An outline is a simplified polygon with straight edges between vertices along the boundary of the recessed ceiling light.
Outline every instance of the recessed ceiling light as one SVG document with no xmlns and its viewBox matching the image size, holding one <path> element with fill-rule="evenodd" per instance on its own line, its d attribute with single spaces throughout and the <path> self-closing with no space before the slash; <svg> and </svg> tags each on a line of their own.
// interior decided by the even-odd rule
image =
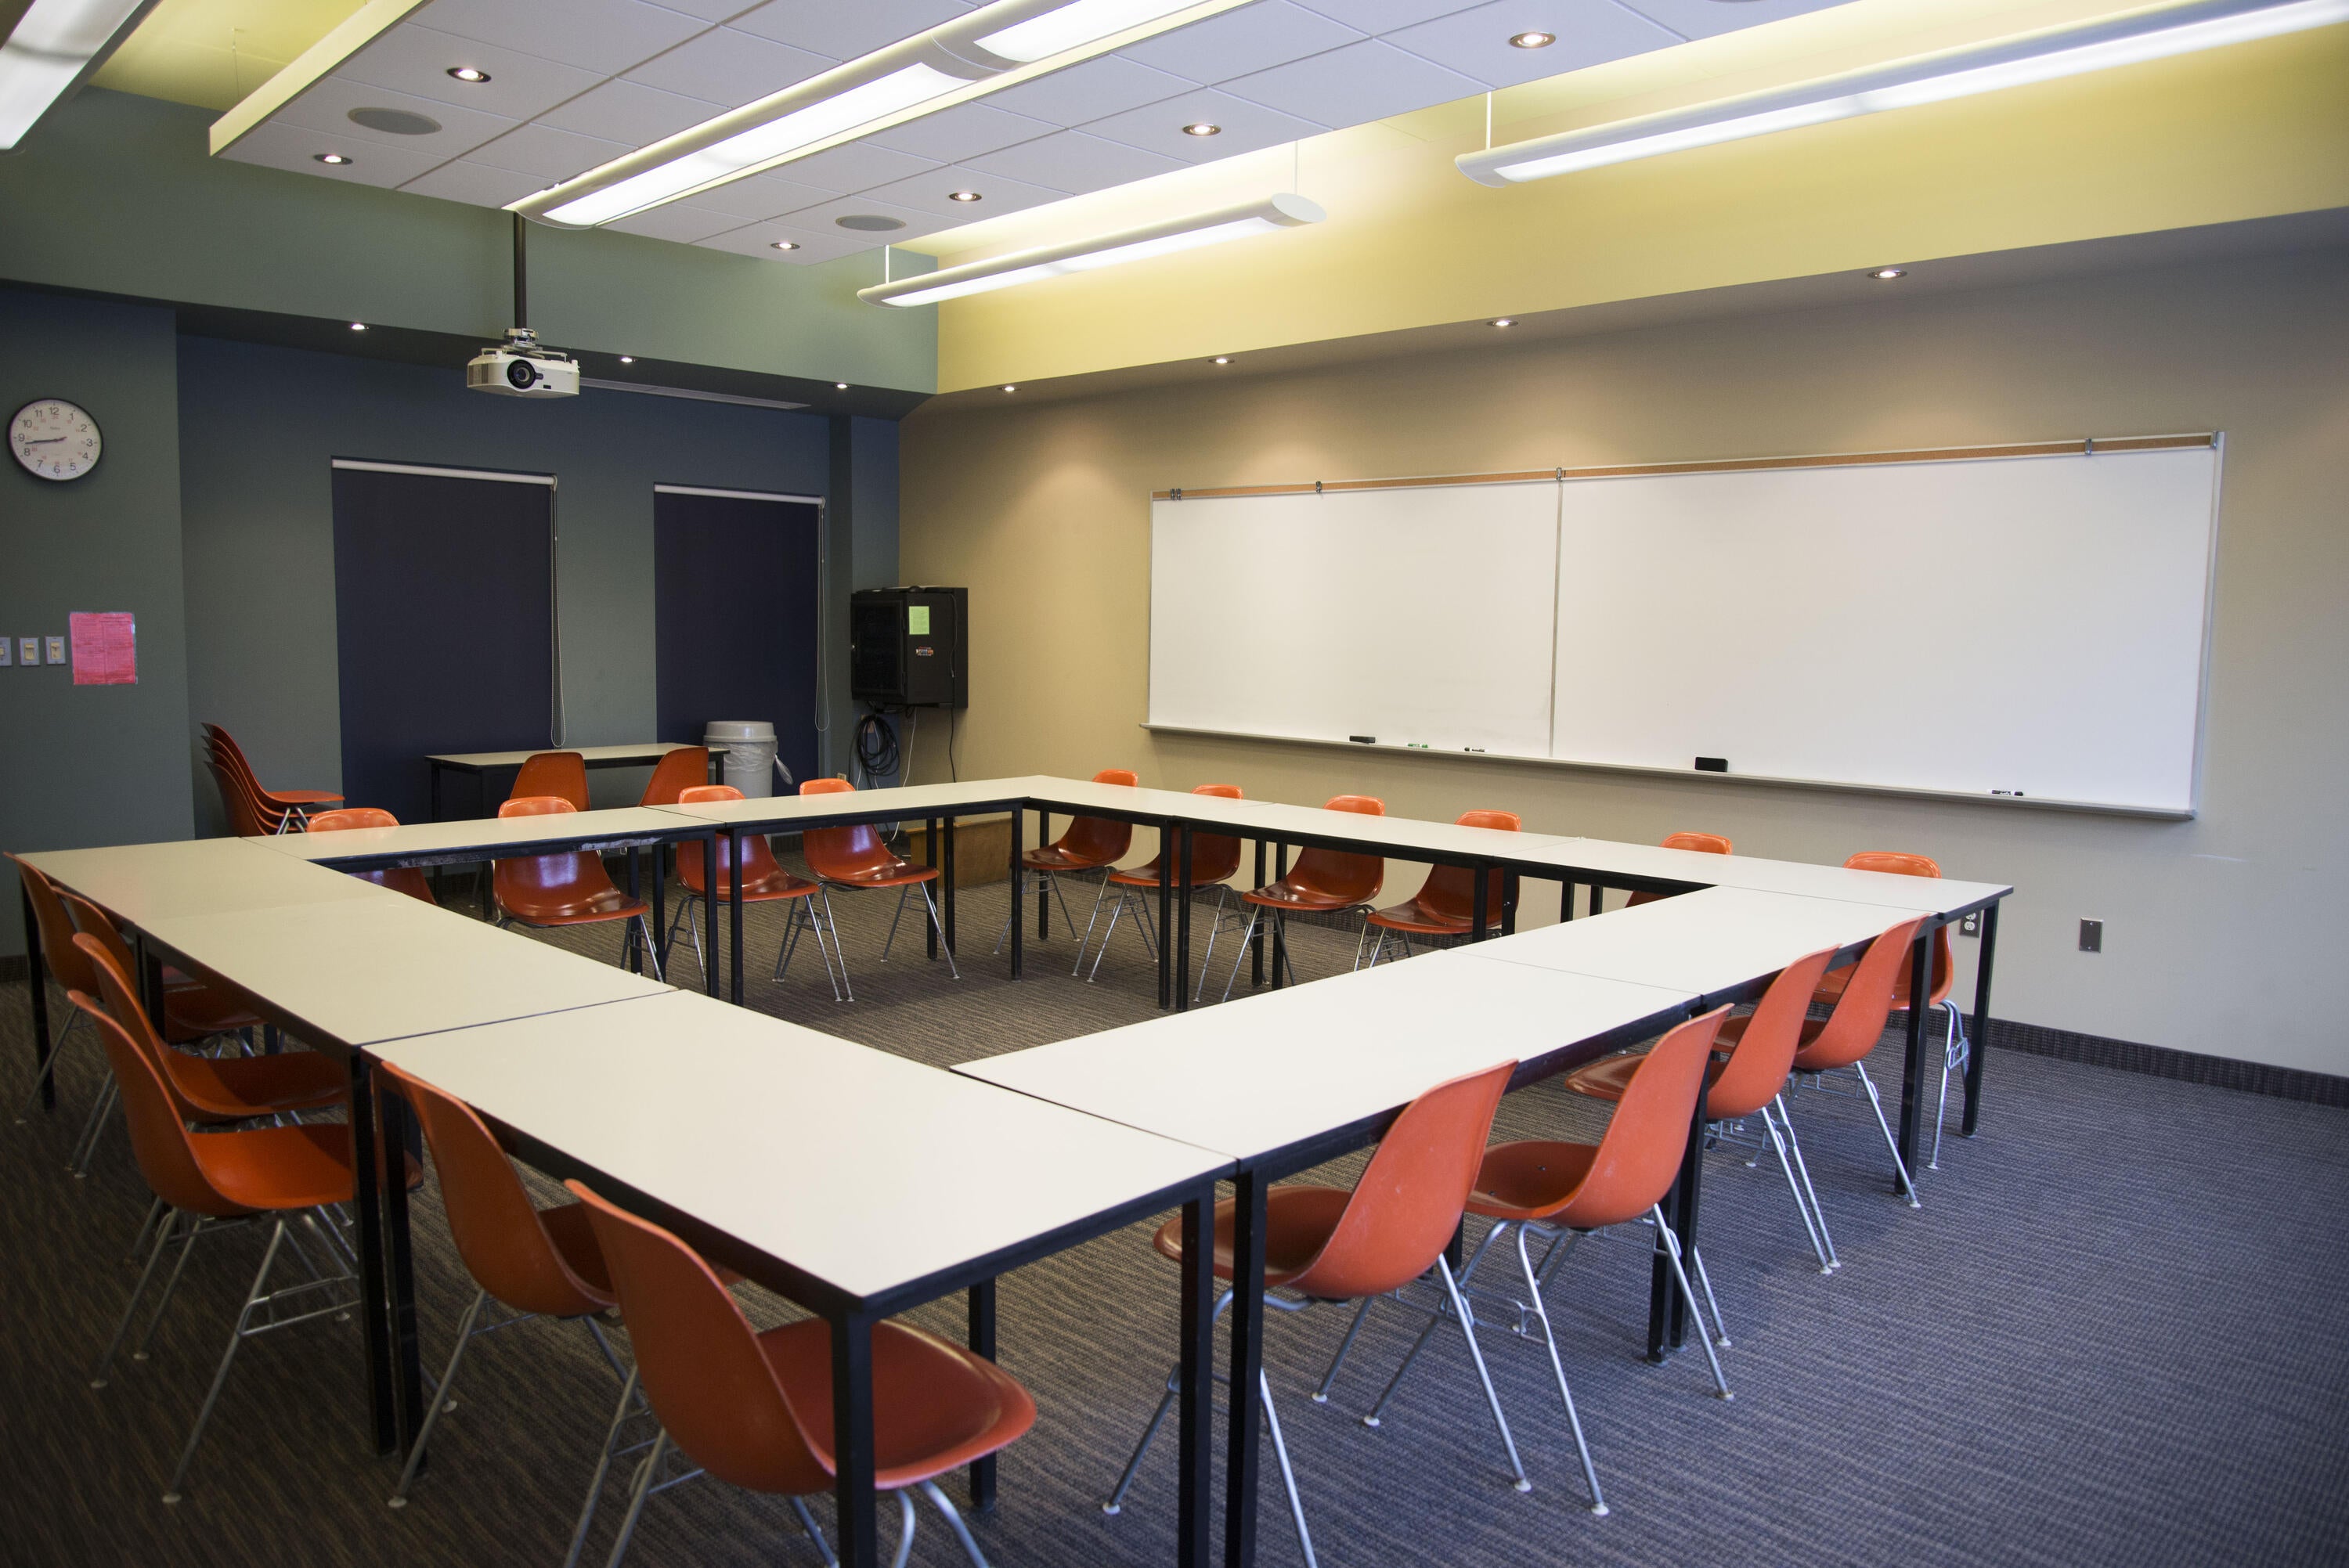
<svg viewBox="0 0 2349 1568">
<path fill-rule="evenodd" d="M 629 365 L 634 363 L 633 356 L 623 355 L 618 356 L 618 362 L 623 365 Z"/>
<path fill-rule="evenodd" d="M 1217 366 L 1228 365 L 1231 361 L 1229 356 L 1217 356 L 1211 361 Z"/>
<path fill-rule="evenodd" d="M 465 83 L 476 85 L 488 83 L 492 78 L 489 74 L 476 67 L 454 67 L 448 69 L 446 74 L 453 78 Z"/>
<path fill-rule="evenodd" d="M 950 192 L 948 196 L 949 200 L 957 202 L 967 203 L 976 202 L 983 199 L 981 194 L 973 191 L 962 190 Z"/>
<path fill-rule="evenodd" d="M 800 248 L 798 242 L 787 240 L 779 240 L 771 242 L 771 247 L 779 251 L 792 251 Z"/>
<path fill-rule="evenodd" d="M 835 389 L 843 390 L 848 389 L 849 384 L 845 383 L 835 383 Z"/>
<path fill-rule="evenodd" d="M 1502 317 L 1492 320 L 1488 325 L 1497 328 L 1506 328 L 1516 325 L 1514 318 Z"/>
<path fill-rule="evenodd" d="M 314 155 L 315 160 L 331 166 L 348 166 L 354 161 L 350 157 L 337 152 L 326 152 Z"/>
<path fill-rule="evenodd" d="M 346 118 L 355 124 L 386 134 L 407 136 L 433 135 L 442 129 L 441 123 L 425 115 L 407 110 L 383 107 L 364 106 L 349 110 Z"/>
<path fill-rule="evenodd" d="M 1182 129 L 1184 134 L 1194 137 L 1205 138 L 1220 134 L 1221 126 L 1201 121 L 1185 125 Z"/>
<path fill-rule="evenodd" d="M 354 332 L 364 332 L 367 329 L 366 324 L 361 322 L 351 322 L 348 329 Z"/>
<path fill-rule="evenodd" d="M 1015 393 L 1017 389 L 1016 385 L 1007 384 L 1000 388 L 1006 394 Z"/>
<path fill-rule="evenodd" d="M 905 221 L 882 214 L 871 213 L 853 213 L 835 218 L 835 226 L 853 231 L 869 232 L 893 232 L 906 227 Z"/>
<path fill-rule="evenodd" d="M 1872 271 L 1868 276 L 1878 281 L 1889 281 L 1900 278 L 1906 275 L 1906 268 L 1888 266 Z"/>
<path fill-rule="evenodd" d="M 1556 35 L 1542 31 L 1527 31 L 1511 36 L 1507 41 L 1511 46 L 1522 49 L 1536 49 L 1547 46 L 1556 41 Z"/>
</svg>

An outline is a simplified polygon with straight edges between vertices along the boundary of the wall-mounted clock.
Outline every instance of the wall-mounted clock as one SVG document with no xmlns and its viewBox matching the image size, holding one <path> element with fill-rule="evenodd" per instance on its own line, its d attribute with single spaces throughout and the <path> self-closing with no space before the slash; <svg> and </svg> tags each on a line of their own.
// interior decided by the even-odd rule
<svg viewBox="0 0 2349 1568">
<path fill-rule="evenodd" d="M 102 452 L 102 437 L 95 419 L 79 406 L 63 399 L 45 398 L 27 403 L 16 411 L 9 424 L 8 446 L 22 467 L 39 479 L 63 482 L 80 478 L 95 468 Z"/>
</svg>

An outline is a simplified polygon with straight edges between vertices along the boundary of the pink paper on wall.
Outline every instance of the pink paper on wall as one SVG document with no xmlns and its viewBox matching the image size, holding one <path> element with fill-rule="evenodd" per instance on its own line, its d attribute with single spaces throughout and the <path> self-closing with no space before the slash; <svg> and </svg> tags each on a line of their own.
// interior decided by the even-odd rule
<svg viewBox="0 0 2349 1568">
<path fill-rule="evenodd" d="M 135 615 L 131 613 L 70 612 L 69 627 L 73 685 L 136 685 Z"/>
</svg>

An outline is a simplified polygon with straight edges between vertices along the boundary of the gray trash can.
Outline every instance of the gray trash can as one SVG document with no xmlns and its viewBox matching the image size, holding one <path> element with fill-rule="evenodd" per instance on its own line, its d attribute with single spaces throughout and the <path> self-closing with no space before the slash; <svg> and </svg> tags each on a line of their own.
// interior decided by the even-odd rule
<svg viewBox="0 0 2349 1568">
<path fill-rule="evenodd" d="M 773 724 L 763 721 L 710 721 L 705 727 L 705 745 L 728 748 L 722 759 L 722 781 L 740 791 L 747 799 L 772 796 L 777 748 Z"/>
</svg>

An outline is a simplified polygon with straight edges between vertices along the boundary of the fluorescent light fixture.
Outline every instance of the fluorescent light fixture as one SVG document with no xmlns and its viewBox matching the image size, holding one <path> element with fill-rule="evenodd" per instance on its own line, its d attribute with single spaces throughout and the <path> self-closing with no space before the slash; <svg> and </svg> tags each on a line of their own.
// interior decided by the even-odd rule
<svg viewBox="0 0 2349 1568">
<path fill-rule="evenodd" d="M 1009 61 L 1030 65 L 1191 8 L 1197 0 L 1073 0 L 1009 26 L 978 36 L 975 41 L 980 48 Z"/>
<path fill-rule="evenodd" d="M 1327 214 L 1319 205 L 1296 194 L 1281 193 L 1262 200 L 1086 239 L 1022 251 L 859 290 L 858 297 L 871 304 L 904 306 L 931 304 L 1054 276 L 1110 266 L 1323 221 Z"/>
<path fill-rule="evenodd" d="M 0 46 L 0 150 L 12 150 L 49 109 L 80 82 L 147 12 L 156 0 L 31 0 Z"/>
<path fill-rule="evenodd" d="M 1887 110 L 1906 108 L 2272 36 L 2349 20 L 2349 0 L 2193 0 L 2184 4 L 1944 53 L 1782 88 L 1461 155 L 1455 163 L 1470 179 L 1495 187 Z"/>
</svg>

